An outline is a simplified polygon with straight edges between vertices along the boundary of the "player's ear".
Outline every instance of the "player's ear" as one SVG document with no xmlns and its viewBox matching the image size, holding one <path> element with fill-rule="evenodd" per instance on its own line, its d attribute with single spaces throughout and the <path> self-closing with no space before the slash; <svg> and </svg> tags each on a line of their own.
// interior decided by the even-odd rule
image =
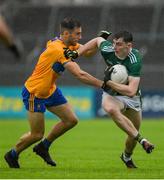
<svg viewBox="0 0 164 180">
<path fill-rule="evenodd" d="M 66 37 L 68 37 L 70 33 L 69 31 L 65 30 L 64 32 L 63 30 L 63 35 Z"/>
<path fill-rule="evenodd" d="M 132 43 L 130 42 L 128 42 L 127 45 L 129 48 L 132 48 Z"/>
</svg>

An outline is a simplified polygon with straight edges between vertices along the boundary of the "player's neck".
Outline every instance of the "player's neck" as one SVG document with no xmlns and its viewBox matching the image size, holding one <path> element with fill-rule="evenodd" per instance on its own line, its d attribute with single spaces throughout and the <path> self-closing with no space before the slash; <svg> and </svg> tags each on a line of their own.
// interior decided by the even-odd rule
<svg viewBox="0 0 164 180">
<path fill-rule="evenodd" d="M 127 57 L 128 54 L 124 55 L 121 56 L 116 53 L 115 54 L 118 59 L 123 60 Z"/>
<path fill-rule="evenodd" d="M 60 35 L 60 40 L 68 47 L 71 45 L 69 44 L 64 36 Z"/>
</svg>

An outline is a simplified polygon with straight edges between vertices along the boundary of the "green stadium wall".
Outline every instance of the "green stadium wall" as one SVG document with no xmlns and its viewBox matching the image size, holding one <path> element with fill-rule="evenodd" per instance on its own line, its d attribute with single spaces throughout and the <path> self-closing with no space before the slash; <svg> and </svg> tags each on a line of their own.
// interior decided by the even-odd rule
<svg viewBox="0 0 164 180">
<path fill-rule="evenodd" d="M 83 119 L 92 118 L 95 116 L 94 96 L 94 91 L 92 88 L 78 87 L 59 87 L 68 101 L 72 106 L 75 112 L 78 117 Z M 21 88 L 19 87 L 0 87 L 0 118 L 25 118 L 26 116 L 26 111 L 23 104 L 21 96 Z M 46 112 L 47 117 L 50 118 L 54 118 L 54 115 L 49 112 Z"/>
<path fill-rule="evenodd" d="M 79 118 L 80 119 L 88 119 L 98 117 L 106 117 L 107 115 L 104 111 L 101 106 L 101 102 L 102 90 L 94 89 L 96 88 L 84 87 L 76 87 L 68 86 L 66 87 L 59 87 L 68 101 L 71 105 L 74 111 Z M 0 119 L 4 119 L 17 118 L 24 119 L 26 116 L 26 111 L 24 107 L 21 96 L 21 87 L 0 87 Z M 149 117 L 147 118 L 158 117 L 164 117 L 164 92 L 150 91 L 145 91 L 141 94 L 143 94 L 142 101 L 143 113 L 143 117 Z M 49 118 L 56 118 L 54 115 L 49 112 L 46 112 L 46 117 Z"/>
</svg>

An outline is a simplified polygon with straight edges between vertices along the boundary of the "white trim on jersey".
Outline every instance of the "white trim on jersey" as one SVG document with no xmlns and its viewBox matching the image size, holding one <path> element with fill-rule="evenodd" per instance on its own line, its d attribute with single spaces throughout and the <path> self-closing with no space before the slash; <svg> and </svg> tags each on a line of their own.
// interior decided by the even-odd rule
<svg viewBox="0 0 164 180">
<path fill-rule="evenodd" d="M 132 64 L 135 63 L 137 63 L 137 59 L 135 55 L 135 53 L 134 55 L 131 51 L 128 55 L 128 57 L 129 57 Z"/>
<path fill-rule="evenodd" d="M 110 52 L 114 52 L 113 46 L 104 46 L 101 50 L 101 51 Z"/>
</svg>

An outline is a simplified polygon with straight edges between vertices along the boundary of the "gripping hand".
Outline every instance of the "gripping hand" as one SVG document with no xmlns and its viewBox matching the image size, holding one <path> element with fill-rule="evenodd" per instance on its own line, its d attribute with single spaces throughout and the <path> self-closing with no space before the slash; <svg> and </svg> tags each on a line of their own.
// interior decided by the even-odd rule
<svg viewBox="0 0 164 180">
<path fill-rule="evenodd" d="M 70 58 L 75 59 L 78 57 L 78 52 L 74 50 L 75 51 L 73 51 L 68 48 L 63 48 L 64 50 L 64 55 L 66 58 L 66 59 Z"/>
<path fill-rule="evenodd" d="M 112 32 L 107 31 L 103 30 L 99 32 L 98 36 L 103 38 L 107 40 L 108 38 L 112 33 Z"/>
<path fill-rule="evenodd" d="M 105 84 L 108 80 L 111 80 L 111 75 L 114 69 L 113 67 L 109 67 L 109 66 L 105 69 L 104 74 L 104 80 Z"/>
<path fill-rule="evenodd" d="M 106 85 L 106 82 L 109 80 L 111 80 L 111 75 L 114 69 L 113 67 L 109 67 L 109 66 L 105 69 L 104 74 L 104 82 L 101 88 L 105 91 L 107 92 L 108 91 L 111 89 L 110 87 Z"/>
</svg>

